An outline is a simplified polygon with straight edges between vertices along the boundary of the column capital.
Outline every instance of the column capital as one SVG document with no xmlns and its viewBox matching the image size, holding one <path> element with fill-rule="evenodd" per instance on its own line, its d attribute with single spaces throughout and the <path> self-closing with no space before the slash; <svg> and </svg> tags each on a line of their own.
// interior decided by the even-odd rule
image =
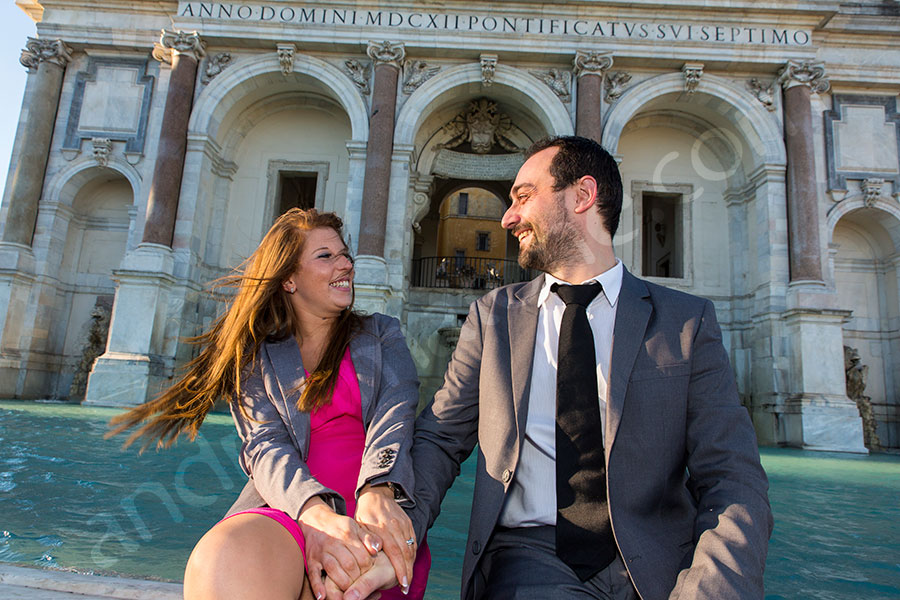
<svg viewBox="0 0 900 600">
<path fill-rule="evenodd" d="M 385 41 L 381 42 L 369 41 L 367 49 L 367 55 L 373 60 L 375 65 L 387 64 L 393 66 L 399 70 L 406 56 L 405 49 L 405 45 L 401 42 L 397 42 Z"/>
<path fill-rule="evenodd" d="M 25 49 L 23 49 L 20 59 L 20 63 L 31 71 L 36 70 L 41 62 L 49 62 L 64 68 L 71 59 L 71 49 L 61 39 L 50 40 L 28 37 Z"/>
<path fill-rule="evenodd" d="M 804 85 L 818 93 L 824 93 L 830 89 L 830 82 L 826 76 L 824 62 L 801 62 L 789 60 L 777 75 L 776 82 L 781 85 L 786 89 L 799 85 Z"/>
<path fill-rule="evenodd" d="M 183 54 L 189 56 L 198 62 L 206 55 L 205 48 L 205 44 L 201 39 L 197 31 L 187 32 L 181 30 L 169 31 L 162 29 L 161 34 L 160 41 L 154 45 L 154 49 L 152 54 L 155 59 L 168 64 L 172 64 L 172 59 L 174 55 L 179 55 Z"/>
<path fill-rule="evenodd" d="M 573 61 L 575 75 L 580 78 L 584 75 L 590 74 L 602 76 L 605 71 L 612 67 L 613 63 L 613 57 L 611 52 L 604 52 L 586 51 L 578 50 Z"/>
</svg>

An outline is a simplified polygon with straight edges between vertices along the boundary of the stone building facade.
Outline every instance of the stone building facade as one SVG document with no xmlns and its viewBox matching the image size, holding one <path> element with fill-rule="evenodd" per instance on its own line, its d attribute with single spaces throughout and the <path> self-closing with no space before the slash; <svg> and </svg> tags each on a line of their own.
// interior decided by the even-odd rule
<svg viewBox="0 0 900 600">
<path fill-rule="evenodd" d="M 396 2 L 269 0 L 241 2 L 16 0 L 37 23 L 38 38 L 23 40 L 22 65 L 30 71 L 0 215 L 0 397 L 79 399 L 91 404 L 132 405 L 148 399 L 193 352 L 182 340 L 209 325 L 219 307 L 205 291 L 207 284 L 242 262 L 280 211 L 297 204 L 340 213 L 357 260 L 357 305 L 401 318 L 423 382 L 423 398 L 437 387 L 468 304 L 492 286 L 530 275 L 504 263 L 504 274 L 477 273 L 465 257 L 463 277 L 439 279 L 441 204 L 474 187 L 503 204 L 526 145 L 543 136 L 578 133 L 598 140 L 620 160 L 627 195 L 615 250 L 632 272 L 714 301 L 743 399 L 762 443 L 865 452 L 860 413 L 845 387 L 844 346 L 856 348 L 867 373 L 866 389 L 882 447 L 900 448 L 900 8 L 893 1 L 760 3 L 740 0 L 693 2 Z M 107 307 L 113 307 L 105 348 L 86 348 L 97 336 Z M 507 258 L 515 256 L 514 241 L 503 240 Z"/>
</svg>

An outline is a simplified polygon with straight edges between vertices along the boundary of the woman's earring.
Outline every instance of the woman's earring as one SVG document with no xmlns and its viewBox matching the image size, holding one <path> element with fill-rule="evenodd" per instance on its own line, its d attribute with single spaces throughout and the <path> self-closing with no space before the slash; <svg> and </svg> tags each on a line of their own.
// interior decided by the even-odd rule
<svg viewBox="0 0 900 600">
<path fill-rule="evenodd" d="M 290 294 L 294 294 L 296 290 L 296 286 L 291 282 L 289 282 L 284 284 L 284 289 Z"/>
</svg>

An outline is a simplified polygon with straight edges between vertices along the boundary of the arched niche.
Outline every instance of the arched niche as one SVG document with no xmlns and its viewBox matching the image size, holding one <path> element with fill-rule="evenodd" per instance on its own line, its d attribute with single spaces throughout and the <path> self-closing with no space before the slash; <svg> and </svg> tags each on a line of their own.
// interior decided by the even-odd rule
<svg viewBox="0 0 900 600">
<path fill-rule="evenodd" d="M 248 107 L 265 98 L 285 92 L 300 90 L 329 97 L 337 102 L 346 113 L 350 121 L 353 139 L 364 140 L 368 138 L 368 116 L 365 103 L 352 81 L 336 67 L 315 57 L 303 54 L 295 55 L 293 72 L 287 75 L 283 74 L 276 53 L 270 53 L 241 59 L 214 79 L 203 91 L 197 99 L 189 124 L 189 131 L 219 141 L 223 127 L 226 131 L 231 128 L 233 119 Z"/>
<path fill-rule="evenodd" d="M 203 260 L 216 271 L 224 271 L 235 266 L 248 256 L 281 211 L 285 189 L 300 187 L 312 201 L 302 204 L 343 214 L 347 203 L 350 169 L 347 154 L 347 142 L 368 136 L 368 115 L 362 98 L 352 81 L 336 67 L 313 57 L 296 54 L 293 73 L 283 74 L 276 56 L 272 53 L 240 60 L 213 80 L 198 98 L 188 129 L 206 144 L 196 158 L 207 166 L 200 168 L 194 212 L 199 218 L 190 219 L 195 236 L 203 240 Z M 187 211 L 180 219 L 189 221 Z"/>
<path fill-rule="evenodd" d="M 53 330 L 59 338 L 51 341 L 51 346 L 59 352 L 64 363 L 62 393 L 68 388 L 70 401 L 83 399 L 88 373 L 94 358 L 103 353 L 116 289 L 113 273 L 119 266 L 125 254 L 133 213 L 134 195 L 130 181 L 121 173 L 112 169 L 95 167 L 82 170 L 61 189 L 60 199 L 68 204 L 68 222 L 61 262 L 57 274 L 58 279 L 57 292 L 61 295 L 59 325 Z M 70 386 L 64 382 L 70 377 L 73 381 Z"/>
<path fill-rule="evenodd" d="M 858 350 L 861 365 L 867 367 L 866 386 L 864 390 L 863 412 L 870 410 L 880 448 L 900 449 L 900 334 L 897 326 L 900 321 L 900 223 L 895 210 L 885 210 L 889 203 L 880 206 L 857 199 L 855 209 L 852 200 L 842 207 L 831 229 L 829 261 L 840 308 L 852 311 L 843 328 L 844 346 Z M 868 441 L 871 450 L 879 450 Z"/>
<path fill-rule="evenodd" d="M 746 91 L 739 88 L 726 79 L 715 75 L 704 74 L 701 86 L 692 94 L 684 94 L 684 76 L 678 72 L 651 78 L 627 90 L 606 116 L 601 145 L 613 154 L 618 154 L 618 143 L 624 129 L 635 116 L 660 102 L 661 97 L 675 98 L 683 106 L 678 109 L 684 112 L 705 115 L 708 120 L 719 120 L 716 115 L 744 140 L 751 150 L 750 156 L 755 157 L 754 166 L 766 164 L 784 167 L 786 163 L 786 155 L 781 128 L 776 118 Z"/>
<path fill-rule="evenodd" d="M 730 248 L 732 235 L 728 203 L 732 201 L 735 193 L 744 195 L 754 160 L 746 158 L 752 153 L 750 146 L 729 123 L 716 113 L 679 100 L 670 93 L 650 102 L 624 126 L 616 151 L 620 157 L 624 191 L 622 218 L 614 239 L 617 254 L 633 272 L 660 282 L 707 295 L 725 296 L 733 293 L 733 258 L 720 248 Z M 748 238 L 743 232 L 736 232 L 738 240 Z M 745 248 L 735 250 L 745 254 Z"/>
<path fill-rule="evenodd" d="M 481 67 L 478 63 L 457 66 L 443 71 L 427 81 L 409 97 L 399 112 L 395 132 L 395 145 L 412 145 L 420 140 L 424 122 L 434 115 L 439 115 L 454 103 L 483 96 L 487 96 L 509 107 L 519 107 L 523 113 L 530 115 L 536 120 L 543 135 L 570 135 L 574 133 L 573 121 L 568 109 L 546 85 L 525 70 L 501 64 L 497 65 L 492 86 L 483 87 Z"/>
<path fill-rule="evenodd" d="M 302 91 L 280 93 L 261 99 L 236 115 L 231 129 L 223 134 L 223 152 L 235 167 L 222 203 L 221 226 L 224 233 L 215 262 L 222 268 L 233 267 L 249 255 L 279 214 L 291 206 L 314 207 L 320 210 L 342 212 L 347 192 L 349 173 L 346 144 L 351 134 L 351 123 L 340 105 L 326 97 Z M 307 190 L 305 202 L 290 202 L 288 192 L 297 185 Z"/>
</svg>

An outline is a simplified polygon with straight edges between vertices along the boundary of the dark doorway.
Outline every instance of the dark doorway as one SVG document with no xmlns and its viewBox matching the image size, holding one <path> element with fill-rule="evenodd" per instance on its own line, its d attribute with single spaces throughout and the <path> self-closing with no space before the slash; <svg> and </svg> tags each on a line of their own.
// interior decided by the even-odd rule
<svg viewBox="0 0 900 600">
<path fill-rule="evenodd" d="M 304 173 L 283 172 L 279 173 L 279 206 L 276 218 L 291 208 L 298 207 L 302 209 L 307 209 L 315 207 L 317 180 L 317 173 Z"/>
</svg>

